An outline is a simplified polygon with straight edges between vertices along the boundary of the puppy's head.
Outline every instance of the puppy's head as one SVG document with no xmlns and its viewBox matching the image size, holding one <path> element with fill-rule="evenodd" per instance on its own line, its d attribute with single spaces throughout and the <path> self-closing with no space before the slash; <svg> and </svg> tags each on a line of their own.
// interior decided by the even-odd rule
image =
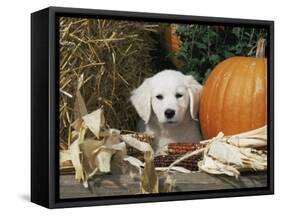
<svg viewBox="0 0 281 216">
<path fill-rule="evenodd" d="M 180 123 L 184 120 L 189 108 L 190 108 L 190 114 L 193 119 L 197 119 L 198 110 L 199 106 L 199 100 L 200 94 L 202 87 L 192 76 L 186 76 L 179 72 L 171 70 L 165 70 L 160 72 L 152 77 L 147 79 L 136 89 L 132 92 L 131 101 L 141 118 L 148 124 L 152 111 L 156 116 L 159 123 L 164 124 L 175 124 Z"/>
</svg>

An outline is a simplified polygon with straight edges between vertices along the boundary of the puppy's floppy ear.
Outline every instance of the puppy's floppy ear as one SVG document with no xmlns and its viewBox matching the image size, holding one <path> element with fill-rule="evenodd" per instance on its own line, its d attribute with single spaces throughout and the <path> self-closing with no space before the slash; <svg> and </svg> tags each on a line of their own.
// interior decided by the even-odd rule
<svg viewBox="0 0 281 216">
<path fill-rule="evenodd" d="M 145 123 L 147 124 L 150 118 L 151 112 L 151 89 L 149 83 L 149 79 L 145 79 L 141 85 L 136 89 L 132 91 L 132 96 L 131 94 L 130 100 L 135 108 L 140 117 L 144 120 Z"/>
<path fill-rule="evenodd" d="M 197 120 L 198 120 L 198 116 L 200 99 L 200 94 L 202 90 L 202 85 L 193 78 L 194 77 L 190 75 L 186 75 L 185 82 L 185 84 L 188 90 L 188 92 L 190 99 L 190 112 L 192 119 Z"/>
</svg>

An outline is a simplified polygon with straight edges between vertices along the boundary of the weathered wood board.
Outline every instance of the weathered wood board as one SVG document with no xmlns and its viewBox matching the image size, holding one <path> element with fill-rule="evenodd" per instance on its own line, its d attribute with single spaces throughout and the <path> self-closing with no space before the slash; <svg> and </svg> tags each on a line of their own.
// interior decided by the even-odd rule
<svg viewBox="0 0 281 216">
<path fill-rule="evenodd" d="M 138 178 L 132 178 L 127 175 L 114 175 L 108 174 L 106 175 L 96 176 L 93 180 L 89 181 L 89 188 L 85 188 L 74 179 L 74 175 L 60 175 L 60 198 L 72 198 L 93 197 L 104 196 L 125 195 L 138 193 L 140 187 Z M 212 175 L 201 172 L 194 172 L 196 173 L 185 174 L 177 173 L 171 175 L 176 181 L 176 185 L 173 189 L 173 191 L 195 191 L 210 190 L 229 189 L 242 188 L 265 187 L 267 186 L 267 176 L 266 172 L 250 173 L 245 173 L 238 178 L 238 179 L 224 175 Z M 165 192 L 164 178 L 163 176 L 160 180 L 160 192 Z"/>
</svg>

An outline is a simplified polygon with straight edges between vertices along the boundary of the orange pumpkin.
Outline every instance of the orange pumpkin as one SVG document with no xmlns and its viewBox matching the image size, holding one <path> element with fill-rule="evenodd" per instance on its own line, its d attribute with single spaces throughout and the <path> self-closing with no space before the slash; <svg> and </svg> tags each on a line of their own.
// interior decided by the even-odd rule
<svg viewBox="0 0 281 216">
<path fill-rule="evenodd" d="M 232 57 L 218 64 L 211 73 L 206 82 L 203 89 L 200 100 L 200 121 L 202 133 L 204 138 L 207 139 L 214 137 L 221 131 L 226 135 L 231 135 L 255 129 L 264 125 L 267 123 L 267 60 L 264 56 L 265 44 L 265 40 L 261 38 L 258 42 L 256 57 Z"/>
<path fill-rule="evenodd" d="M 163 41 L 167 54 L 175 53 L 178 52 L 181 47 L 181 43 L 182 43 L 176 34 L 176 24 L 162 24 L 164 25 L 160 25 L 160 32 L 163 36 Z M 176 56 L 172 55 L 169 58 L 177 68 L 181 68 L 184 63 L 183 61 L 179 60 Z"/>
</svg>

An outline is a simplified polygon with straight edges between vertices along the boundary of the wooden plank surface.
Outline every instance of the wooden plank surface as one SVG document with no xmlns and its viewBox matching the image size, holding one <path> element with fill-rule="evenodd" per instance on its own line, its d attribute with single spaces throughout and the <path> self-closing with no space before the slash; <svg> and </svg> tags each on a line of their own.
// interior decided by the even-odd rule
<svg viewBox="0 0 281 216">
<path fill-rule="evenodd" d="M 89 188 L 85 188 L 74 179 L 74 175 L 60 175 L 60 198 L 76 198 L 87 197 L 110 196 L 119 195 L 138 194 L 140 185 L 139 185 L 139 177 L 132 178 L 127 175 L 116 175 L 107 174 L 107 175 L 96 176 L 93 180 L 89 181 Z M 177 181 L 172 191 L 195 191 L 210 190 L 229 189 L 242 188 L 263 187 L 267 186 L 267 176 L 265 172 L 253 173 L 246 173 L 240 176 L 238 179 L 224 175 L 212 175 L 201 172 L 194 173 L 186 174 L 177 173 L 170 176 Z M 160 178 L 160 192 L 166 192 L 165 178 L 164 176 Z"/>
</svg>

